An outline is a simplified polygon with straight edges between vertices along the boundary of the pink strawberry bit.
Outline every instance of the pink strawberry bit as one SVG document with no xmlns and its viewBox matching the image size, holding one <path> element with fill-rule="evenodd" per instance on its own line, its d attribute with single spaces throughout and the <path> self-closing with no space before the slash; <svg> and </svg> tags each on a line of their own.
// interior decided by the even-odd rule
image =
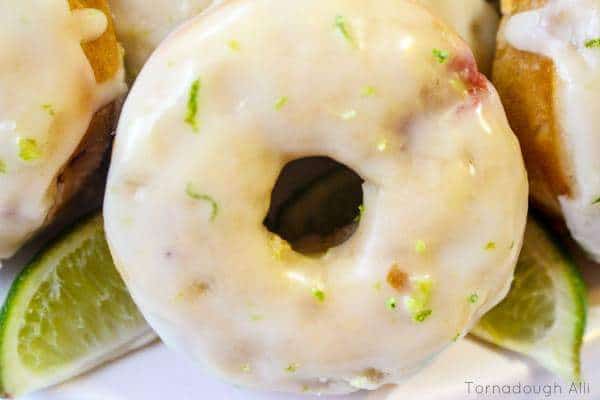
<svg viewBox="0 0 600 400">
<path fill-rule="evenodd" d="M 470 53 L 453 57 L 449 65 L 449 70 L 456 72 L 467 86 L 468 88 L 469 94 L 474 95 L 479 92 L 486 91 L 488 82 L 486 77 L 479 72 L 474 57 Z"/>
</svg>

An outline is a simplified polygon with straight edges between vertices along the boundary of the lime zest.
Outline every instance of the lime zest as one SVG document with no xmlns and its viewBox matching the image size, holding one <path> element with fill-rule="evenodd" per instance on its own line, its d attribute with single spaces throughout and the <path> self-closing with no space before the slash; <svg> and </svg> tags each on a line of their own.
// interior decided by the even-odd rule
<svg viewBox="0 0 600 400">
<path fill-rule="evenodd" d="M 25 138 L 19 137 L 17 141 L 19 149 L 19 156 L 22 160 L 27 161 L 32 161 L 37 159 L 41 157 L 42 152 L 36 140 L 31 138 Z"/>
<path fill-rule="evenodd" d="M 287 104 L 289 100 L 288 97 L 284 96 L 282 96 L 276 101 L 274 106 L 275 110 L 279 111 Z"/>
<path fill-rule="evenodd" d="M 242 372 L 247 373 L 251 372 L 251 368 L 249 364 L 243 364 L 241 367 Z"/>
<path fill-rule="evenodd" d="M 197 118 L 198 110 L 198 98 L 201 87 L 201 81 L 198 77 L 192 84 L 190 88 L 189 93 L 187 105 L 187 113 L 185 118 L 185 122 L 191 126 L 194 132 L 198 132 L 199 130 Z"/>
<path fill-rule="evenodd" d="M 472 304 L 473 304 L 477 303 L 479 299 L 479 295 L 476 293 L 472 293 L 472 294 L 468 296 L 468 302 Z"/>
<path fill-rule="evenodd" d="M 372 86 L 365 86 L 361 91 L 361 95 L 364 97 L 370 97 L 375 95 L 376 93 L 376 88 Z"/>
<path fill-rule="evenodd" d="M 233 51 L 239 51 L 241 48 L 240 44 L 237 40 L 233 39 L 228 42 L 228 47 Z"/>
<path fill-rule="evenodd" d="M 397 308 L 397 300 L 393 297 L 391 297 L 386 300 L 386 306 L 388 309 L 393 311 L 394 310 Z"/>
<path fill-rule="evenodd" d="M 427 248 L 427 246 L 424 240 L 423 240 L 420 239 L 415 242 L 415 251 L 419 254 L 423 254 L 426 252 Z"/>
<path fill-rule="evenodd" d="M 325 293 L 322 289 L 315 287 L 316 288 L 312 288 L 312 295 L 320 302 L 324 302 L 325 300 Z"/>
<path fill-rule="evenodd" d="M 427 275 L 410 278 L 413 289 L 410 295 L 404 298 L 404 304 L 405 308 L 411 315 L 414 321 L 421 322 L 431 314 L 431 311 L 428 307 L 433 288 L 433 280 Z"/>
<path fill-rule="evenodd" d="M 208 202 L 211 206 L 212 210 L 211 211 L 210 222 L 214 221 L 217 216 L 219 209 L 218 203 L 210 196 L 196 191 L 191 182 L 189 182 L 186 187 L 186 194 L 191 198 L 195 200 L 199 200 Z"/>
<path fill-rule="evenodd" d="M 5 174 L 7 171 L 6 163 L 2 160 L 0 160 L 0 174 Z"/>
<path fill-rule="evenodd" d="M 432 310 L 430 309 L 420 310 L 414 317 L 414 320 L 417 322 L 422 322 L 426 319 L 432 314 Z"/>
<path fill-rule="evenodd" d="M 353 109 L 349 110 L 348 110 L 341 113 L 340 116 L 343 120 L 349 120 L 354 119 L 357 115 L 357 111 Z"/>
<path fill-rule="evenodd" d="M 448 59 L 449 58 L 449 54 L 447 51 L 435 48 L 432 50 L 432 54 L 440 64 L 444 64 Z"/>
<path fill-rule="evenodd" d="M 334 25 L 335 27 L 345 40 L 353 46 L 355 46 L 354 38 L 352 36 L 350 32 L 350 30 L 346 21 L 345 17 L 341 15 L 337 15 L 334 21 Z"/>
<path fill-rule="evenodd" d="M 598 197 L 598 198 L 594 200 L 592 204 L 594 204 L 592 205 L 600 204 L 600 197 Z"/>
<path fill-rule="evenodd" d="M 365 207 L 364 204 L 360 204 L 358 207 L 358 213 L 353 220 L 353 222 L 357 223 L 360 222 L 363 216 L 365 211 Z"/>
<path fill-rule="evenodd" d="M 485 250 L 492 250 L 496 249 L 496 243 L 492 241 L 489 241 L 485 246 Z"/>
<path fill-rule="evenodd" d="M 252 314 L 250 317 L 251 321 L 261 321 L 263 318 L 263 316 L 259 314 Z"/>
<path fill-rule="evenodd" d="M 596 38 L 592 39 L 586 40 L 585 45 L 586 48 L 600 48 L 600 38 Z"/>
<path fill-rule="evenodd" d="M 48 104 L 42 104 L 42 109 L 46 111 L 50 116 L 55 116 L 55 111 L 52 105 L 53 104 L 46 103 Z"/>
<path fill-rule="evenodd" d="M 269 240 L 269 245 L 271 249 L 273 259 L 278 260 L 276 261 L 281 261 L 285 255 L 292 250 L 291 245 L 286 240 L 282 239 L 279 235 L 275 234 L 271 234 Z"/>
<path fill-rule="evenodd" d="M 291 373 L 295 373 L 299 367 L 300 366 L 296 363 L 290 363 L 285 369 L 286 372 Z"/>
</svg>

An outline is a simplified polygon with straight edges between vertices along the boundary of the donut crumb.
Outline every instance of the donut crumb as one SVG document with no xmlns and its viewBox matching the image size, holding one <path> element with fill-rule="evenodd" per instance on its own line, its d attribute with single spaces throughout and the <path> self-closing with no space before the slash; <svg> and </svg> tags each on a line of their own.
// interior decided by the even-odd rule
<svg viewBox="0 0 600 400">
<path fill-rule="evenodd" d="M 386 280 L 391 287 L 399 291 L 401 291 L 405 287 L 408 280 L 408 275 L 400 269 L 397 264 L 393 264 L 388 272 Z"/>
<path fill-rule="evenodd" d="M 190 301 L 201 296 L 206 293 L 209 289 L 209 285 L 207 283 L 200 281 L 196 281 L 178 293 L 176 298 L 179 300 L 185 300 Z"/>
</svg>

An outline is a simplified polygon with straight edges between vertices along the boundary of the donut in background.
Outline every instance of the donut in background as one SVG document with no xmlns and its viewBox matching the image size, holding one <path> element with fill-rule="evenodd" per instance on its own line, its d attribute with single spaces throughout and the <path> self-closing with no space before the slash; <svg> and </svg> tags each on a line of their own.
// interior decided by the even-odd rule
<svg viewBox="0 0 600 400">
<path fill-rule="evenodd" d="M 126 89 L 121 53 L 115 37 L 107 4 L 102 0 L 38 1 L 5 0 L 0 5 L 0 46 L 2 53 L 0 64 L 0 260 L 9 257 L 35 232 L 50 221 L 56 212 L 84 183 L 89 174 L 98 167 L 111 140 L 110 134 L 116 122 L 116 102 Z"/>
<path fill-rule="evenodd" d="M 114 16 L 117 34 L 125 49 L 127 66 L 130 77 L 136 77 L 150 55 L 163 39 L 181 23 L 205 10 L 211 6 L 227 0 L 153 0 L 150 6 L 147 0 L 109 0 Z M 495 36 L 497 31 L 499 19 L 497 11 L 486 0 L 464 0 L 458 3 L 454 0 L 420 0 L 421 3 L 427 6 L 455 29 L 467 42 L 473 51 L 481 71 L 487 74 L 491 68 L 495 46 Z"/>
<path fill-rule="evenodd" d="M 498 40 L 498 50 L 494 66 L 493 79 L 505 106 L 511 125 L 520 140 L 530 178 L 532 199 L 551 214 L 564 217 L 572 235 L 595 261 L 600 261 L 600 134 L 597 127 L 600 123 L 600 103 L 598 99 L 600 86 L 600 0 L 552 0 L 542 1 L 522 0 L 502 1 L 504 17 Z"/>
</svg>

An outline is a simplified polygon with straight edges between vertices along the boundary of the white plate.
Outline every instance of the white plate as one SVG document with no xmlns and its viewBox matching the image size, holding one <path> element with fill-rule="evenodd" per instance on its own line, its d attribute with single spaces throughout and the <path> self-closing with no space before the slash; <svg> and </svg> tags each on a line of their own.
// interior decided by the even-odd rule
<svg viewBox="0 0 600 400">
<path fill-rule="evenodd" d="M 583 353 L 583 374 L 587 386 L 582 386 L 580 393 L 572 393 L 570 383 L 562 381 L 527 359 L 472 340 L 464 340 L 454 345 L 418 374 L 409 378 L 402 385 L 388 387 L 372 393 L 362 392 L 346 397 L 320 397 L 324 399 L 351 400 L 363 399 L 374 400 L 423 400 L 480 399 L 501 398 L 536 399 L 545 398 L 543 393 L 539 395 L 520 393 L 510 395 L 492 394 L 477 394 L 488 385 L 511 385 L 511 391 L 517 390 L 514 385 L 521 385 L 521 392 L 528 390 L 552 390 L 551 399 L 581 398 L 586 399 L 600 399 L 600 266 L 588 266 L 585 272 L 587 282 L 592 288 L 590 318 L 586 343 Z M 170 351 L 160 343 L 155 343 L 131 355 L 64 384 L 28 397 L 27 400 L 184 400 L 188 399 L 233 400 L 245 399 L 268 400 L 292 400 L 307 399 L 307 396 L 295 396 L 251 391 L 231 386 L 205 374 L 183 356 Z M 0 297 L 2 301 L 15 275 L 35 250 L 36 245 L 30 245 L 0 271 Z M 507 390 L 505 386 L 495 390 Z"/>
</svg>

